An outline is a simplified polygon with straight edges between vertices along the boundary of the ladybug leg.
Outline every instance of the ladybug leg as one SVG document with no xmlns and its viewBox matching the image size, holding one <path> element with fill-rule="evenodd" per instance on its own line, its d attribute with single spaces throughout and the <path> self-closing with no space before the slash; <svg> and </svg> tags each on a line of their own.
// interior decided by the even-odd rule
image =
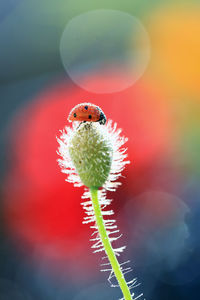
<svg viewBox="0 0 200 300">
<path fill-rule="evenodd" d="M 82 123 L 86 123 L 86 121 L 84 121 L 80 122 L 80 123 L 76 129 L 78 129 Z"/>
</svg>

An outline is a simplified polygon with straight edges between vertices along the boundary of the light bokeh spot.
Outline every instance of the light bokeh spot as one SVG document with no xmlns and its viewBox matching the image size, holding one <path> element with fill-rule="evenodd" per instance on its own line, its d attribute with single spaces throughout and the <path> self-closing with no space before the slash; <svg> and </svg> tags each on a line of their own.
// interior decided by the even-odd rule
<svg viewBox="0 0 200 300">
<path fill-rule="evenodd" d="M 73 18 L 66 26 L 61 38 L 60 47 L 60 51 L 62 62 L 66 71 L 72 80 L 80 87 L 88 91 L 96 93 L 110 93 L 120 91 L 127 88 L 132 85 L 143 75 L 148 63 L 150 55 L 150 47 L 149 36 L 141 22 L 130 14 L 119 11 L 102 9 L 87 12 Z M 101 84 L 97 84 L 97 81 L 90 80 L 92 76 L 101 78 Z"/>
</svg>

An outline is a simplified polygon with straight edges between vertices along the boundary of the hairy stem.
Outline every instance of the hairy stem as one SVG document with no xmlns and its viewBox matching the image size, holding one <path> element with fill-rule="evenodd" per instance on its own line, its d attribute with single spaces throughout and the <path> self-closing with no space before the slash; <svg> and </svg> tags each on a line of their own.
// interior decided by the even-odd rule
<svg viewBox="0 0 200 300">
<path fill-rule="evenodd" d="M 94 211 L 96 219 L 96 222 L 101 240 L 113 270 L 115 275 L 123 294 L 125 300 L 132 300 L 132 297 L 128 287 L 121 269 L 109 239 L 105 226 L 102 214 L 100 205 L 98 199 L 98 189 L 96 188 L 90 188 L 90 190 L 93 206 Z"/>
</svg>

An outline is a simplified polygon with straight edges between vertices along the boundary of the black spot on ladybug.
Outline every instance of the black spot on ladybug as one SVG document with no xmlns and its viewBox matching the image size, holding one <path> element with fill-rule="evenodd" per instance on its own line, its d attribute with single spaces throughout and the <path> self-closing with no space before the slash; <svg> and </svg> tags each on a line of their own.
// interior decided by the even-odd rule
<svg viewBox="0 0 200 300">
<path fill-rule="evenodd" d="M 92 115 L 89 115 L 88 118 L 91 119 L 92 119 Z"/>
<path fill-rule="evenodd" d="M 74 117 L 78 116 L 76 115 L 78 114 L 74 113 Z"/>
<path fill-rule="evenodd" d="M 88 110 L 88 106 L 83 107 L 86 109 L 84 110 Z"/>
</svg>

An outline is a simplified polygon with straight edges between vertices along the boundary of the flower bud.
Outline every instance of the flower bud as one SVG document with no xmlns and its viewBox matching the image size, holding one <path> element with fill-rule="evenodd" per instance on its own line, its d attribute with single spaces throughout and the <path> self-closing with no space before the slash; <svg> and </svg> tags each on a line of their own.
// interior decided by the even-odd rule
<svg viewBox="0 0 200 300">
<path fill-rule="evenodd" d="M 94 187 L 101 187 L 106 181 L 108 177 L 110 172 L 113 154 L 113 148 L 109 136 L 103 126 L 98 123 L 94 122 L 87 122 L 85 123 L 81 123 L 79 127 L 74 131 L 69 141 L 68 148 L 69 154 L 73 164 L 83 184 L 89 188 Z"/>
</svg>

